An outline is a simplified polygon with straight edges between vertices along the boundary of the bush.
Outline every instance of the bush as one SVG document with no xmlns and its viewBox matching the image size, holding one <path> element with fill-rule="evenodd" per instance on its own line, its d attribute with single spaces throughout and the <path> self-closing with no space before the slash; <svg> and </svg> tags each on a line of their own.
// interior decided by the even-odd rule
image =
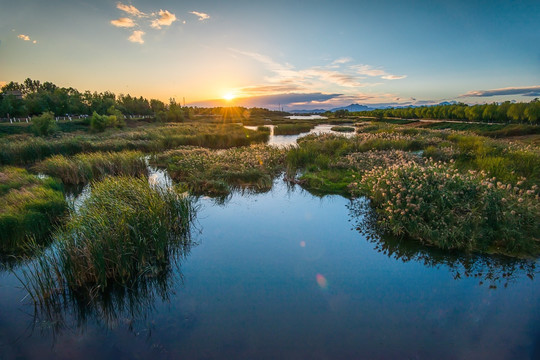
<svg viewBox="0 0 540 360">
<path fill-rule="evenodd" d="M 379 216 L 381 228 L 395 235 L 408 237 L 429 245 L 434 245 L 444 249 L 478 250 L 511 254 L 535 254 L 539 252 L 540 216 L 540 204 L 537 187 L 527 190 L 486 178 L 486 174 L 473 171 L 462 174 L 452 165 L 438 162 L 428 162 L 424 164 L 407 162 L 388 167 L 377 167 L 365 173 L 362 179 L 353 185 L 357 188 L 357 193 L 368 195 Z"/>
<path fill-rule="evenodd" d="M 106 128 L 109 122 L 108 117 L 108 116 L 103 115 L 99 115 L 98 113 L 94 111 L 90 119 L 90 127 L 93 132 L 103 132 Z"/>
<path fill-rule="evenodd" d="M 40 116 L 36 116 L 32 117 L 32 128 L 36 135 L 42 136 L 46 136 L 52 134 L 58 130 L 54 116 L 53 112 L 45 112 Z"/>
</svg>

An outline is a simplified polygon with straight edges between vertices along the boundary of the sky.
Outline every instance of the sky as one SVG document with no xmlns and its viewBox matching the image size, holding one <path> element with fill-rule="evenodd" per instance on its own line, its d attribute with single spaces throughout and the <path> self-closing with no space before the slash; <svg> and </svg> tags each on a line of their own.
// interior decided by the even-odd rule
<svg viewBox="0 0 540 360">
<path fill-rule="evenodd" d="M 384 0 L 374 1 L 306 0 L 195 0 L 113 1 L 0 0 L 0 84 L 30 78 L 80 90 L 104 91 L 159 99 L 167 102 L 171 98 L 196 106 L 257 106 L 290 110 L 340 107 L 352 103 L 399 106 L 433 104 L 445 101 L 457 101 L 471 104 L 511 100 L 528 102 L 540 95 L 540 1 L 474 1 L 418 1 Z"/>
</svg>

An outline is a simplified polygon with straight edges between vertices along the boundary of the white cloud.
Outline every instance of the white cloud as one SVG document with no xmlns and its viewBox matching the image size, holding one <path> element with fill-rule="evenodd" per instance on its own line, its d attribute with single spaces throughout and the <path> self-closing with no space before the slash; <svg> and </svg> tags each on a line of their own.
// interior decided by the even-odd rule
<svg viewBox="0 0 540 360">
<path fill-rule="evenodd" d="M 391 80 L 395 80 L 402 79 L 408 77 L 405 75 L 396 75 L 390 74 L 385 71 L 381 69 L 373 68 L 372 66 L 368 65 L 355 65 L 351 67 L 356 70 L 358 74 L 363 75 L 374 77 L 381 77 L 382 79 Z"/>
<path fill-rule="evenodd" d="M 194 15 L 198 16 L 200 21 L 206 20 L 210 18 L 210 16 L 208 14 L 200 12 L 194 11 L 189 12 Z"/>
<path fill-rule="evenodd" d="M 166 10 L 160 10 L 158 14 L 159 18 L 153 20 L 151 24 L 151 27 L 155 29 L 161 29 L 161 26 L 170 26 L 173 22 L 177 20 L 175 14 L 173 14 Z"/>
<path fill-rule="evenodd" d="M 117 8 L 131 15 L 138 17 L 143 17 L 147 16 L 146 14 L 142 12 L 132 5 L 129 5 L 123 4 L 120 2 L 117 3 Z"/>
<path fill-rule="evenodd" d="M 138 30 L 134 30 L 132 34 L 128 39 L 130 41 L 136 43 L 143 44 L 144 42 L 144 40 L 142 38 L 142 37 L 145 33 L 144 31 Z"/>
<path fill-rule="evenodd" d="M 132 19 L 124 17 L 113 20 L 111 20 L 111 24 L 117 27 L 121 27 L 130 28 L 135 26 L 136 25 Z"/>
<path fill-rule="evenodd" d="M 29 36 L 21 34 L 17 36 L 19 37 L 18 38 L 23 40 L 25 41 L 29 41 L 31 40 Z"/>
</svg>

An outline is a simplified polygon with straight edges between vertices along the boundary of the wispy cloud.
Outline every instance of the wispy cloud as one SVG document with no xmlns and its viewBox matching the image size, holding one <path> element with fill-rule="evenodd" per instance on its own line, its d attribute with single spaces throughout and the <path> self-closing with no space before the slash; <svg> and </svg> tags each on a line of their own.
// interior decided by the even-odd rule
<svg viewBox="0 0 540 360">
<path fill-rule="evenodd" d="M 206 20 L 211 18 L 210 17 L 208 14 L 202 12 L 192 11 L 190 13 L 197 16 L 201 22 L 202 21 Z"/>
<path fill-rule="evenodd" d="M 337 59 L 332 62 L 332 65 L 336 65 L 348 63 L 352 61 L 353 59 L 349 57 L 342 57 Z"/>
<path fill-rule="evenodd" d="M 497 96 L 518 95 L 535 97 L 540 96 L 540 86 L 538 85 L 536 86 L 514 87 L 509 87 L 496 89 L 486 90 L 478 90 L 470 91 L 458 97 L 488 97 Z"/>
<path fill-rule="evenodd" d="M 151 27 L 155 29 L 161 29 L 161 26 L 170 26 L 173 22 L 177 20 L 176 15 L 166 10 L 160 10 L 158 14 L 159 18 L 153 20 L 151 24 Z"/>
<path fill-rule="evenodd" d="M 116 7 L 120 10 L 121 10 L 133 16 L 140 17 L 146 17 L 147 15 L 136 8 L 135 6 L 131 5 L 122 4 L 121 2 L 118 2 Z"/>
<path fill-rule="evenodd" d="M 135 26 L 136 25 L 132 19 L 124 17 L 122 17 L 111 21 L 110 23 L 115 26 L 118 27 L 130 28 Z"/>
<path fill-rule="evenodd" d="M 372 66 L 368 65 L 360 64 L 362 65 L 356 65 L 352 66 L 353 70 L 354 68 L 358 74 L 373 77 L 379 77 L 383 79 L 390 80 L 395 80 L 402 79 L 408 77 L 405 75 L 395 75 L 387 73 L 386 71 L 378 68 L 373 68 Z"/>
<path fill-rule="evenodd" d="M 131 42 L 142 44 L 144 43 L 144 39 L 142 37 L 145 33 L 145 32 L 140 30 L 136 30 L 129 36 L 128 40 Z"/>
</svg>

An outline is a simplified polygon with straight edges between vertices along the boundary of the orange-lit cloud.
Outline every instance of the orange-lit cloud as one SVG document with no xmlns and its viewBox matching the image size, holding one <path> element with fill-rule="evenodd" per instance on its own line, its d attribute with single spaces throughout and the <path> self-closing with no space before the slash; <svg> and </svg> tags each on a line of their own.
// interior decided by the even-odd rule
<svg viewBox="0 0 540 360">
<path fill-rule="evenodd" d="M 160 10 L 158 14 L 159 18 L 153 20 L 151 24 L 151 27 L 155 29 L 161 29 L 161 26 L 170 26 L 173 22 L 177 20 L 177 19 L 175 15 L 166 10 Z"/>
<path fill-rule="evenodd" d="M 117 3 L 117 8 L 133 16 L 142 17 L 148 16 L 146 14 L 142 12 L 132 5 L 129 5 L 123 4 L 120 2 Z"/>
<path fill-rule="evenodd" d="M 29 36 L 21 34 L 17 36 L 19 37 L 18 38 L 23 40 L 25 41 L 29 41 L 31 40 Z"/>
<path fill-rule="evenodd" d="M 190 13 L 197 16 L 199 19 L 201 21 L 209 19 L 211 17 L 207 14 L 202 12 L 192 11 Z"/>
<path fill-rule="evenodd" d="M 123 17 L 111 21 L 111 24 L 117 27 L 121 27 L 130 28 L 135 26 L 135 24 L 133 20 L 129 18 Z"/>
<path fill-rule="evenodd" d="M 138 30 L 134 30 L 132 34 L 128 39 L 130 41 L 136 43 L 143 44 L 144 42 L 143 38 L 142 37 L 145 33 L 144 31 Z"/>
</svg>

